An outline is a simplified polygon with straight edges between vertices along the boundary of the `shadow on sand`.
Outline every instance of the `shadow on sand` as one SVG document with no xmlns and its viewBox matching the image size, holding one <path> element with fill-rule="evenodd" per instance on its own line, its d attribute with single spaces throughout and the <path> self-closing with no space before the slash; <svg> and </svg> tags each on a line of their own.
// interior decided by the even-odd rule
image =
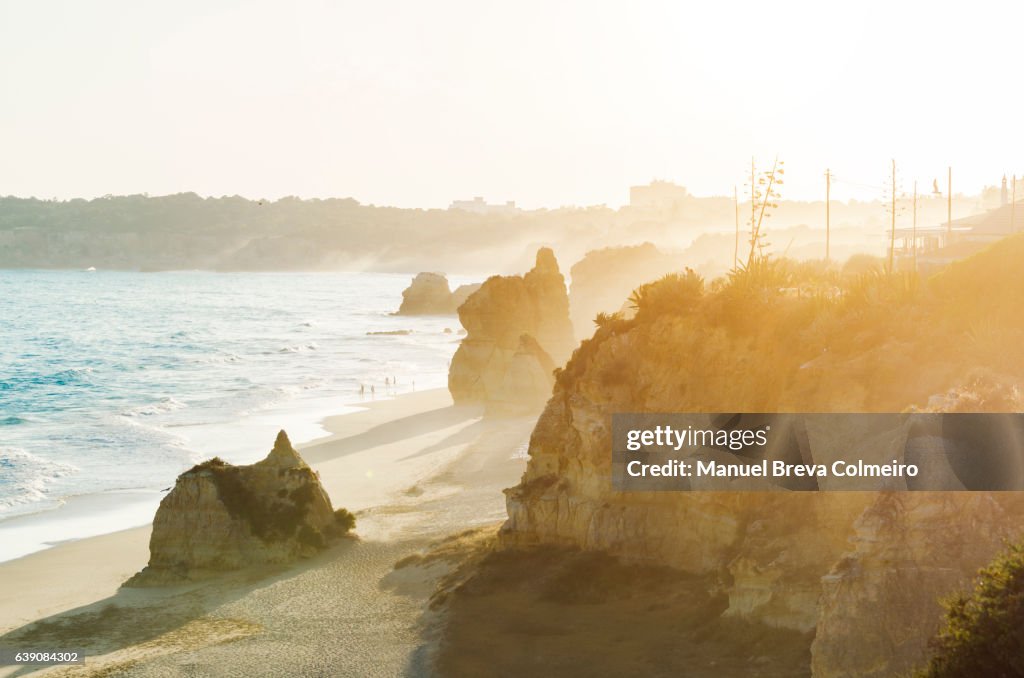
<svg viewBox="0 0 1024 678">
<path fill-rule="evenodd" d="M 0 647 L 21 651 L 42 651 L 58 649 L 82 651 L 87 659 L 131 648 L 146 654 L 163 654 L 251 636 L 263 628 L 250 621 L 211 614 L 219 608 L 262 588 L 297 577 L 332 560 L 343 557 L 358 545 L 358 538 L 346 539 L 311 558 L 289 565 L 262 566 L 232 572 L 177 586 L 134 588 L 122 587 L 115 594 L 104 599 L 41 619 L 10 631 L 0 637 Z M 24 676 L 40 670 L 40 665 L 23 665 L 9 676 Z M 146 652 L 147 643 L 154 644 L 150 653 Z M 154 643 L 159 639 L 162 650 Z"/>
<path fill-rule="evenodd" d="M 375 447 L 398 442 L 448 428 L 480 418 L 482 414 L 482 407 L 454 405 L 419 413 L 380 424 L 362 433 L 337 439 L 332 438 L 302 448 L 302 454 L 308 463 L 314 464 L 357 453 Z"/>
</svg>

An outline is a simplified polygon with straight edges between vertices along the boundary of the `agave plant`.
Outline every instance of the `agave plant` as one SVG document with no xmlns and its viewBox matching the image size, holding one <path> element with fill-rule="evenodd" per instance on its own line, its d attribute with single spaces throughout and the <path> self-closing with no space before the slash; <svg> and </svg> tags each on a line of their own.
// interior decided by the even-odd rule
<svg viewBox="0 0 1024 678">
<path fill-rule="evenodd" d="M 704 278 L 688 267 L 683 274 L 675 273 L 669 274 L 656 281 L 642 285 L 633 291 L 629 299 L 630 306 L 636 311 L 636 319 L 641 322 L 650 317 L 657 317 L 664 314 L 677 314 L 693 308 L 702 297 L 704 292 Z"/>
</svg>

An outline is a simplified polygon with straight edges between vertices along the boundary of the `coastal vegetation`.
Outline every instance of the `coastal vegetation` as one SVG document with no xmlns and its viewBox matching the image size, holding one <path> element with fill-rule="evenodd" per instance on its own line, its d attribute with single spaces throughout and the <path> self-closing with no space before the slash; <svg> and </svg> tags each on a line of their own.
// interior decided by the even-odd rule
<svg viewBox="0 0 1024 678">
<path fill-rule="evenodd" d="M 677 389 L 661 405 L 672 411 L 805 411 L 826 406 L 842 411 L 900 411 L 915 404 L 924 407 L 930 395 L 943 393 L 965 381 L 987 381 L 994 389 L 1010 376 L 1024 374 L 1024 330 L 1014 306 L 1015 291 L 1024 288 L 1024 274 L 1012 261 L 1024 255 L 1024 236 L 1019 234 L 926 280 L 908 272 L 887 273 L 870 260 L 860 260 L 846 270 L 810 262 L 761 257 L 708 284 L 691 269 L 637 287 L 629 301 L 631 313 L 599 313 L 593 337 L 584 340 L 557 378 L 561 388 L 569 390 L 592 365 L 597 354 L 617 341 L 630 344 L 630 352 L 613 350 L 615 357 L 597 367 L 618 373 L 604 380 L 634 387 L 670 365 Z"/>
<path fill-rule="evenodd" d="M 916 674 L 916 678 L 972 678 L 976 676 L 1024 676 L 1024 543 L 1013 543 L 978 575 L 973 590 L 958 592 L 949 599 L 943 627 L 931 643 L 933 654 L 926 668 Z"/>
<path fill-rule="evenodd" d="M 690 265 L 707 274 L 721 272 L 733 257 L 732 233 L 708 233 L 708 228 L 732 223 L 733 209 L 731 199 L 691 197 L 690 209 L 674 216 L 626 208 L 616 210 L 603 205 L 482 214 L 458 209 L 411 209 L 363 204 L 353 198 L 303 199 L 293 196 L 270 200 L 236 196 L 204 197 L 191 192 L 159 196 L 141 194 L 65 200 L 0 196 L 0 268 L 86 268 L 153 271 L 194 269 L 235 271 L 358 270 L 401 272 L 437 270 L 488 275 L 527 268 L 539 243 L 554 247 L 564 262 L 580 261 L 587 252 L 656 240 L 660 247 L 686 249 L 675 265 Z M 823 250 L 822 233 L 805 225 L 817 221 L 820 206 L 812 202 L 782 202 L 773 219 L 773 239 L 794 258 L 816 257 Z M 853 202 L 833 209 L 846 227 L 833 231 L 833 254 L 877 247 L 865 235 L 864 226 L 876 227 L 878 204 Z M 669 270 L 668 255 L 648 252 L 642 247 L 627 256 L 632 261 L 644 260 L 651 278 Z M 605 263 L 621 253 L 595 257 L 591 263 L 614 279 L 615 271 Z M 628 294 L 629 285 L 644 281 L 627 276 L 625 283 L 609 281 L 610 286 Z M 589 287 L 600 295 L 593 275 Z"/>
</svg>

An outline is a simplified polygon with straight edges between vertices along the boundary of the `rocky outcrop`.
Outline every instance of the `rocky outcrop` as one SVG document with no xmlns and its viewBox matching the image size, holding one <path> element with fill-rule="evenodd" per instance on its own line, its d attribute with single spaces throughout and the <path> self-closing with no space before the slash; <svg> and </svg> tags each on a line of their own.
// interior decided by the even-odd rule
<svg viewBox="0 0 1024 678">
<path fill-rule="evenodd" d="M 504 411 L 514 411 L 520 409 L 534 411 L 541 410 L 550 396 L 553 383 L 553 374 L 556 366 L 548 354 L 532 336 L 525 334 L 520 337 L 519 345 L 494 393 L 490 404 L 492 408 Z"/>
<path fill-rule="evenodd" d="M 127 582 L 127 586 L 143 586 L 182 582 L 257 564 L 284 563 L 313 554 L 327 546 L 330 539 L 345 533 L 355 524 L 345 509 L 335 512 L 315 473 L 292 447 L 285 432 L 281 430 L 272 450 L 264 460 L 248 466 L 235 466 L 215 458 L 194 467 L 179 476 L 174 487 L 161 502 L 154 519 L 148 566 Z"/>
<path fill-rule="evenodd" d="M 683 268 L 681 258 L 664 253 L 651 243 L 645 243 L 640 245 L 613 247 L 590 251 L 571 267 L 570 276 L 572 281 L 569 293 L 572 324 L 577 337 L 585 337 L 592 334 L 594 326 L 593 321 L 599 313 L 615 313 L 622 308 L 633 290 L 643 284 L 657 279 L 666 273 Z"/>
<path fill-rule="evenodd" d="M 729 601 L 726 615 L 816 634 L 813 662 L 816 676 L 893 675 L 921 659 L 938 619 L 936 599 L 969 581 L 978 565 L 992 558 L 1001 545 L 1000 536 L 1018 533 L 1024 502 L 1019 493 L 741 492 L 614 492 L 611 480 L 611 414 L 623 412 L 900 412 L 915 404 L 948 403 L 932 394 L 971 392 L 972 374 L 993 374 L 1017 396 L 977 394 L 957 398 L 996 412 L 1020 409 L 1019 384 L 1024 377 L 1024 323 L 1010 293 L 1024 284 L 1024 272 L 1012 261 L 1024 256 L 1024 235 L 982 261 L 956 266 L 921 290 L 900 278 L 871 277 L 835 300 L 787 298 L 778 289 L 793 278 L 774 263 L 739 274 L 710 293 L 679 277 L 647 289 L 634 319 L 606 318 L 591 339 L 585 340 L 562 371 L 530 440 L 528 467 L 519 485 L 506 491 L 508 518 L 500 533 L 507 548 L 551 543 L 609 552 L 629 561 L 671 566 L 690 573 L 716 577 Z M 904 448 L 923 457 L 954 448 L 917 435 Z M 963 276 L 986 275 L 988 293 L 978 294 Z M 830 443 L 826 436 L 810 443 L 827 456 Z M 965 340 L 965 327 L 985 328 Z M 955 453 L 943 458 L 954 465 Z"/>
<path fill-rule="evenodd" d="M 532 302 L 534 326 L 523 329 L 523 333 L 533 336 L 541 346 L 559 366 L 567 359 L 576 345 L 569 316 L 569 303 L 565 281 L 552 250 L 546 247 L 538 250 L 534 267 L 523 276 L 523 283 Z"/>
<path fill-rule="evenodd" d="M 422 272 L 415 276 L 410 285 L 402 294 L 403 300 L 397 314 L 404 315 L 445 314 L 454 312 L 451 304 L 451 298 L 452 294 L 446 277 L 442 273 Z"/>
<path fill-rule="evenodd" d="M 1002 497 L 1000 502 L 989 493 L 889 493 L 879 496 L 854 522 L 853 546 L 822 579 L 818 621 L 812 649 L 812 667 L 814 676 L 853 678 L 879 678 L 905 674 L 926 664 L 928 639 L 938 630 L 942 616 L 941 600 L 968 584 L 972 575 L 1000 549 L 1005 538 L 1018 534 L 1016 523 L 1024 506 L 1019 497 Z"/>
<path fill-rule="evenodd" d="M 477 284 L 460 285 L 453 293 L 450 289 L 447 278 L 442 273 L 422 272 L 415 276 L 410 285 L 402 294 L 403 300 L 396 315 L 444 315 L 456 313 L 458 307 L 481 285 Z"/>
<path fill-rule="evenodd" d="M 452 293 L 451 299 L 452 313 L 456 313 L 459 307 L 475 292 L 481 287 L 482 283 L 473 283 L 471 284 L 464 284 L 457 287 Z"/>
<path fill-rule="evenodd" d="M 573 347 L 572 333 L 568 315 L 568 301 L 564 280 L 551 249 L 544 248 L 538 251 L 535 267 L 524 276 L 496 276 L 489 279 L 459 307 L 459 317 L 467 333 L 453 358 L 449 373 L 449 389 L 456 403 L 485 403 L 491 411 L 535 410 L 549 396 L 553 381 L 552 370 L 567 358 Z"/>
</svg>

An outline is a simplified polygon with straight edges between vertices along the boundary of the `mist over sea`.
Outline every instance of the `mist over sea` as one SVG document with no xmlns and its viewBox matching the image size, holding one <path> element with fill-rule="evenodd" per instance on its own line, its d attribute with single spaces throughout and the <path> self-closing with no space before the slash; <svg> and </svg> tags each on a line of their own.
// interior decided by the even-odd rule
<svg viewBox="0 0 1024 678">
<path fill-rule="evenodd" d="M 108 498 L 145 496 L 152 507 L 179 472 L 213 455 L 244 464 L 265 456 L 278 429 L 286 428 L 296 443 L 324 434 L 318 422 L 370 397 L 371 384 L 378 397 L 446 385 L 447 366 L 457 346 L 459 325 L 456 317 L 399 317 L 390 315 L 398 306 L 410 275 L 367 273 L 273 273 L 22 271 L 0 271 L 0 532 L 10 517 L 47 510 L 59 519 L 63 510 L 52 511 L 70 497 L 101 494 Z M 124 516 L 109 519 L 111 530 L 126 526 Z M 367 335 L 409 329 L 409 335 Z M 397 388 L 385 387 L 385 378 L 397 380 Z M 452 278 L 453 287 L 468 280 Z"/>
</svg>

